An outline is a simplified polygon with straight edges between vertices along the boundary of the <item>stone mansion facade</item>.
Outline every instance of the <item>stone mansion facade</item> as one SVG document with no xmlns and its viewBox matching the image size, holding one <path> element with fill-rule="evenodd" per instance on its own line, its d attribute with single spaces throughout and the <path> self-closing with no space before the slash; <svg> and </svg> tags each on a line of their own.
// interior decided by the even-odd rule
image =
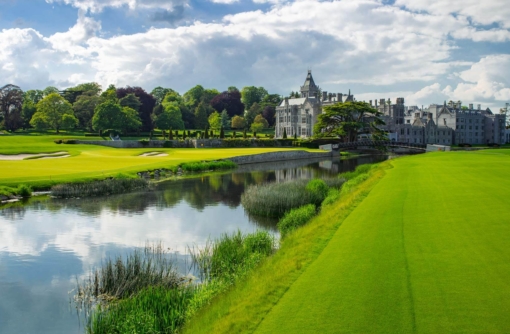
<svg viewBox="0 0 510 334">
<path fill-rule="evenodd" d="M 390 100 L 368 101 L 371 105 L 382 113 L 382 118 L 386 124 L 383 128 L 387 133 L 390 140 L 421 144 L 439 144 L 443 145 L 464 144 L 485 144 L 490 143 L 503 144 L 509 141 L 510 135 L 505 131 L 506 115 L 502 113 L 496 115 L 488 108 L 482 110 L 480 104 L 475 109 L 471 103 L 468 107 L 462 106 L 461 101 L 455 102 L 451 101 L 442 105 L 432 104 L 428 108 L 408 107 L 404 105 L 404 98 L 397 98 L 396 103 L 392 104 Z M 276 109 L 276 119 L 275 134 L 277 138 L 283 138 L 284 130 L 289 138 L 295 136 L 303 138 L 307 138 L 313 136 L 313 128 L 315 124 L 323 106 L 339 102 L 355 101 L 350 92 L 346 94 L 321 92 L 319 87 L 314 82 L 311 72 L 309 70 L 304 84 L 300 89 L 300 98 L 285 98 Z"/>
</svg>

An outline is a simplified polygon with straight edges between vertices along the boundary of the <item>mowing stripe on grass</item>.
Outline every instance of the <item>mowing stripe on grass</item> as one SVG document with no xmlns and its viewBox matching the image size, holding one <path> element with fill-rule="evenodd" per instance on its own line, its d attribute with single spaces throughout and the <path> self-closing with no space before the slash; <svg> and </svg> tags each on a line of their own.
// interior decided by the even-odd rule
<svg viewBox="0 0 510 334">
<path fill-rule="evenodd" d="M 494 152 L 467 152 L 435 153 L 398 159 L 391 162 L 394 166 L 365 199 L 346 219 L 319 257 L 313 262 L 265 317 L 255 333 L 510 333 L 510 207 L 507 202 L 510 185 L 510 151 L 499 150 Z"/>
</svg>

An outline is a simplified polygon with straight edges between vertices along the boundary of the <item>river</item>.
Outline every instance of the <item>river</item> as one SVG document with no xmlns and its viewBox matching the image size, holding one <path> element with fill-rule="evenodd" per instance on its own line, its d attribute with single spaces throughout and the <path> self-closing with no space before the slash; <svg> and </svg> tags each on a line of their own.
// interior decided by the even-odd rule
<svg viewBox="0 0 510 334">
<path fill-rule="evenodd" d="M 265 229 L 277 234 L 275 220 L 248 216 L 239 201 L 246 185 L 281 181 L 298 178 L 331 177 L 341 172 L 352 170 L 360 164 L 382 161 L 386 156 L 364 156 L 345 160 L 303 160 L 242 166 L 232 172 L 161 182 L 154 191 L 133 193 L 99 198 L 62 200 L 46 198 L 32 199 L 26 204 L 0 208 L 0 333 L 84 333 L 83 324 L 70 302 L 69 294 L 75 287 L 77 279 L 84 278 L 91 269 L 98 266 L 105 258 L 131 252 L 137 247 L 142 247 L 148 242 L 153 243 L 160 242 L 172 252 L 181 272 L 186 273 L 189 269 L 189 261 L 186 252 L 188 246 L 203 246 L 208 239 L 239 230 L 246 232 Z"/>
</svg>

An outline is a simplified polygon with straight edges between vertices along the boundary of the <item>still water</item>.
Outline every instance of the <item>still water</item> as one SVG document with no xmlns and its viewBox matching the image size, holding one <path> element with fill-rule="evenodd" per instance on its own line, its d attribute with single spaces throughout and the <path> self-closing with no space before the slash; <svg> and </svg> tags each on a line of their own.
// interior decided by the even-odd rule
<svg viewBox="0 0 510 334">
<path fill-rule="evenodd" d="M 249 232 L 262 228 L 277 233 L 275 220 L 248 216 L 239 201 L 246 185 L 268 182 L 280 182 L 291 179 L 333 176 L 341 172 L 352 170 L 359 164 L 370 163 L 385 160 L 385 156 L 367 156 L 344 160 L 305 160 L 244 166 L 232 172 L 189 179 L 176 180 L 160 183 L 154 191 L 134 193 L 100 198 L 61 200 L 45 198 L 33 200 L 23 206 L 0 208 L 0 333 L 83 333 L 83 326 L 69 301 L 69 293 L 75 286 L 76 280 L 84 277 L 93 268 L 101 264 L 102 259 L 131 252 L 137 247 L 143 247 L 146 242 L 160 242 L 174 253 L 181 272 L 188 273 L 189 264 L 186 247 L 204 245 L 208 239 L 239 230 Z"/>
</svg>

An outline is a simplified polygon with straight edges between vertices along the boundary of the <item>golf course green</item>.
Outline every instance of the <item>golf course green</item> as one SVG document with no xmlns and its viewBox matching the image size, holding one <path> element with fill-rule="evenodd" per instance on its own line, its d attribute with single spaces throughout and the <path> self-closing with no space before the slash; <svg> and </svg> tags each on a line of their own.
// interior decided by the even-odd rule
<svg viewBox="0 0 510 334">
<path fill-rule="evenodd" d="M 398 159 L 391 162 L 393 167 L 343 223 L 317 260 L 301 275 L 259 325 L 257 333 L 510 333 L 510 206 L 507 201 L 510 185 L 510 150 L 490 150 L 477 152 L 432 153 Z"/>
<path fill-rule="evenodd" d="M 134 173 L 146 170 L 176 166 L 185 162 L 222 159 L 231 157 L 269 152 L 290 150 L 293 148 L 248 148 L 202 149 L 156 149 L 152 148 L 136 149 L 117 149 L 94 145 L 75 145 L 55 144 L 54 139 L 73 138 L 85 139 L 73 136 L 66 137 L 50 135 L 0 135 L 0 186 L 8 186 L 15 187 L 21 184 L 26 184 L 36 188 L 46 188 L 59 183 L 83 181 L 117 175 L 119 173 Z M 33 159 L 7 160 L 21 154 L 57 153 L 55 157 L 49 157 Z M 102 139 L 92 137 L 91 140 Z M 149 157 L 142 155 L 150 153 Z"/>
</svg>

